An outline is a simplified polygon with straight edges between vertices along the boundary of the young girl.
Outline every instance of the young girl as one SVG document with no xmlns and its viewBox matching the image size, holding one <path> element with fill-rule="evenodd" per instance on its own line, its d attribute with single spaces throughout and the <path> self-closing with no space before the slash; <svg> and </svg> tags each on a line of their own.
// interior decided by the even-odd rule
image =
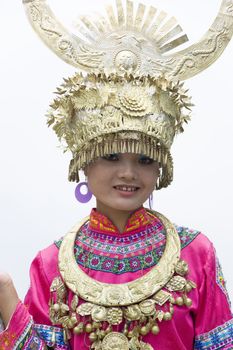
<svg viewBox="0 0 233 350">
<path fill-rule="evenodd" d="M 66 80 L 57 92 L 57 96 L 51 106 L 48 121 L 60 139 L 64 140 L 73 157 L 70 164 L 69 180 L 79 182 L 79 169 L 84 170 L 88 184 L 88 192 L 86 196 L 81 192 L 82 182 L 77 186 L 76 193 L 78 201 L 85 202 L 92 192 L 96 198 L 96 208 L 61 239 L 39 253 L 31 265 L 31 285 L 23 304 L 19 299 L 10 277 L 4 274 L 0 275 L 0 310 L 4 329 L 0 336 L 0 349 L 131 349 L 233 349 L 233 325 L 228 298 L 218 261 L 212 243 L 200 232 L 176 226 L 161 214 L 144 208 L 143 204 L 150 196 L 153 190 L 168 186 L 172 179 L 173 167 L 170 149 L 174 136 L 189 118 L 183 112 L 191 106 L 187 93 L 175 78 L 184 79 L 199 72 L 203 67 L 203 51 L 205 47 L 205 65 L 209 65 L 227 43 L 225 31 L 231 32 L 232 18 L 228 3 L 224 1 L 216 22 L 201 42 L 182 52 L 182 56 L 172 55 L 164 57 L 161 43 L 166 38 L 150 36 L 147 30 L 153 28 L 153 7 L 149 12 L 151 16 L 142 21 L 142 6 L 129 30 L 125 18 L 130 18 L 130 4 L 128 1 L 127 16 L 123 16 L 121 1 L 117 1 L 118 17 L 118 27 L 109 9 L 110 28 L 102 22 L 95 23 L 108 31 L 101 35 L 101 45 L 91 47 L 75 39 L 57 22 L 44 1 L 24 1 L 32 24 L 46 43 L 65 60 L 89 70 L 87 75 L 78 74 Z"/>
</svg>

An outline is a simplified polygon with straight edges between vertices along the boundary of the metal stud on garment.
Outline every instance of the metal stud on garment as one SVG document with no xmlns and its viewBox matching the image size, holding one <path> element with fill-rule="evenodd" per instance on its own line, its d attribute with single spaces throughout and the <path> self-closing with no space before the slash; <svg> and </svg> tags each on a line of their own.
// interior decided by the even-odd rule
<svg viewBox="0 0 233 350">
<path fill-rule="evenodd" d="M 86 203 L 90 201 L 92 197 L 92 192 L 89 190 L 87 182 L 81 182 L 76 186 L 75 191 L 75 196 L 78 201 L 78 202 L 82 203 Z M 82 186 L 85 186 L 86 188 L 86 192 L 84 195 L 81 191 Z"/>
</svg>

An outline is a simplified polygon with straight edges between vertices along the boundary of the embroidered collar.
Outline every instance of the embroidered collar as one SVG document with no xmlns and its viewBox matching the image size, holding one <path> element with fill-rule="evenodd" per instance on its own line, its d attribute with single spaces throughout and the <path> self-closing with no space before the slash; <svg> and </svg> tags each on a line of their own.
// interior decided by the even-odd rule
<svg viewBox="0 0 233 350">
<path fill-rule="evenodd" d="M 120 233 L 117 227 L 113 224 L 111 220 L 103 214 L 99 212 L 94 208 L 92 210 L 90 215 L 89 228 L 90 229 L 94 231 L 96 231 L 100 233 L 110 233 L 123 234 L 131 232 L 136 231 L 139 229 L 141 230 L 147 226 L 148 224 L 152 224 L 152 223 L 155 219 L 156 218 L 149 213 L 148 213 L 145 208 L 142 207 L 137 210 L 133 212 L 127 221 L 125 228 L 123 233 Z"/>
</svg>

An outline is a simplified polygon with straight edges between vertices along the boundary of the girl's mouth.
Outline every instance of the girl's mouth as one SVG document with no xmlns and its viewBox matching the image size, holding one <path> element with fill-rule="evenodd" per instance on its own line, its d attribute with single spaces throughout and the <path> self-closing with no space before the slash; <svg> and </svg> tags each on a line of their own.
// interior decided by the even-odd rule
<svg viewBox="0 0 233 350">
<path fill-rule="evenodd" d="M 139 187 L 128 185 L 116 185 L 118 186 L 114 186 L 114 188 L 120 191 L 127 192 L 136 192 L 139 188 Z"/>
</svg>

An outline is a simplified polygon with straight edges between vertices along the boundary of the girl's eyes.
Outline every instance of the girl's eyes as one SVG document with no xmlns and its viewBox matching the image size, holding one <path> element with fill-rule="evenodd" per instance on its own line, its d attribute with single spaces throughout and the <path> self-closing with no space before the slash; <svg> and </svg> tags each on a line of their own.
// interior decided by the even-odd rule
<svg viewBox="0 0 233 350">
<path fill-rule="evenodd" d="M 117 154 L 108 154 L 104 156 L 101 158 L 109 161 L 114 161 L 119 160 L 119 155 Z"/>
<path fill-rule="evenodd" d="M 143 155 L 140 155 L 138 161 L 141 164 L 151 164 L 155 161 L 151 158 Z M 101 158 L 109 161 L 116 161 L 120 159 L 120 158 L 119 154 L 108 154 L 104 156 Z"/>
<path fill-rule="evenodd" d="M 155 161 L 151 158 L 146 156 L 143 156 L 143 155 L 139 157 L 139 163 L 144 164 L 151 164 Z"/>
</svg>

